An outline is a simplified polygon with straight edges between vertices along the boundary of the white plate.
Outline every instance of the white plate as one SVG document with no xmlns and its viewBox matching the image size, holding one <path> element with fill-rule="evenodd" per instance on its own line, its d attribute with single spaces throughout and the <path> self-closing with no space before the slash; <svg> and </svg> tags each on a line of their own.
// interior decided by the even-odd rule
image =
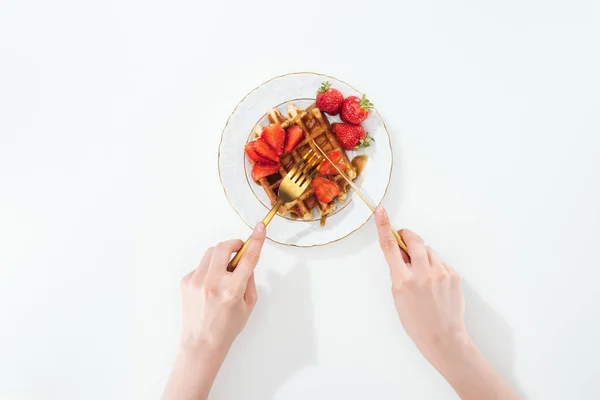
<svg viewBox="0 0 600 400">
<path fill-rule="evenodd" d="M 249 227 L 253 227 L 258 221 L 262 220 L 270 208 L 270 201 L 262 188 L 251 179 L 250 171 L 251 167 L 244 152 L 244 146 L 252 137 L 253 128 L 258 124 L 265 126 L 269 124 L 265 113 L 272 108 L 277 108 L 286 116 L 288 103 L 292 103 L 303 109 L 314 102 L 316 93 L 322 82 L 329 81 L 333 88 L 340 90 L 345 97 L 353 95 L 360 97 L 363 95 L 349 85 L 332 77 L 314 73 L 291 73 L 271 79 L 251 91 L 236 107 L 227 122 L 223 131 L 219 151 L 219 174 L 227 199 L 235 211 Z M 368 207 L 351 191 L 345 203 L 339 203 L 335 214 L 328 216 L 325 228 L 320 226 L 318 211 L 314 209 L 315 219 L 311 221 L 294 220 L 288 217 L 276 216 L 267 228 L 268 238 L 281 244 L 305 247 L 324 245 L 343 238 L 356 231 L 366 223 L 372 214 Z M 362 192 L 376 205 L 382 201 L 390 181 L 393 158 L 389 134 L 379 113 L 374 108 L 362 125 L 375 141 L 372 146 L 358 152 L 351 151 L 347 152 L 350 159 L 359 154 L 367 154 L 369 158 L 367 165 L 357 182 Z M 327 115 L 331 122 L 340 122 L 339 118 Z M 376 104 L 378 99 L 369 99 Z"/>
</svg>

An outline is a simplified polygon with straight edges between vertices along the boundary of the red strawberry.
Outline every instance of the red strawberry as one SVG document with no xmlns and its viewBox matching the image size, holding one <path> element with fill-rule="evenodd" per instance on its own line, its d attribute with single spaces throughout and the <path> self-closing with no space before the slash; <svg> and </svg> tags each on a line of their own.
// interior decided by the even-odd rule
<svg viewBox="0 0 600 400">
<path fill-rule="evenodd" d="M 327 154 L 328 158 L 336 164 L 342 171 L 346 171 L 346 164 L 344 163 L 342 153 L 333 151 Z M 337 170 L 334 167 L 328 160 L 324 160 L 318 172 L 324 175 L 334 175 L 338 174 Z"/>
<path fill-rule="evenodd" d="M 364 129 L 361 125 L 357 125 L 346 123 L 334 123 L 332 126 L 334 132 L 343 147 L 348 150 L 356 150 L 367 147 L 375 140 L 370 137 L 368 137 Z"/>
<path fill-rule="evenodd" d="M 337 115 L 340 111 L 342 107 L 344 100 L 343 95 L 336 89 L 330 88 L 330 82 L 324 82 L 318 90 L 316 98 L 316 104 L 318 108 L 322 111 L 327 113 L 331 115 Z"/>
<path fill-rule="evenodd" d="M 274 162 L 264 157 L 259 154 L 258 153 L 255 148 L 256 143 L 254 141 L 246 144 L 245 149 L 245 151 L 248 157 L 255 162 L 263 164 L 273 164 Z"/>
<path fill-rule="evenodd" d="M 345 99 L 342 106 L 340 118 L 345 122 L 356 124 L 359 124 L 366 119 L 373 104 L 366 98 L 366 95 L 363 95 L 361 99 L 355 96 L 351 96 Z"/>
<path fill-rule="evenodd" d="M 279 157 L 276 152 L 268 143 L 265 138 L 261 137 L 255 141 L 255 149 L 258 154 L 263 157 L 275 163 L 279 163 Z"/>
<path fill-rule="evenodd" d="M 284 129 L 280 126 L 275 124 L 272 124 L 266 127 L 265 127 L 261 135 L 261 137 L 265 139 L 270 146 L 276 151 L 277 155 L 282 155 L 284 150 L 285 138 L 285 133 Z"/>
<path fill-rule="evenodd" d="M 252 176 L 255 181 L 257 181 L 275 173 L 279 171 L 280 166 L 276 164 L 266 165 L 255 163 L 252 168 Z"/>
<path fill-rule="evenodd" d="M 319 201 L 323 203 L 329 203 L 338 195 L 340 190 L 337 184 L 325 178 L 321 177 L 315 177 L 312 182 L 313 187 L 315 191 L 316 196 Z"/>
<path fill-rule="evenodd" d="M 284 151 L 284 155 L 290 153 L 303 139 L 305 134 L 303 130 L 298 126 L 294 125 L 287 129 L 287 138 Z"/>
</svg>

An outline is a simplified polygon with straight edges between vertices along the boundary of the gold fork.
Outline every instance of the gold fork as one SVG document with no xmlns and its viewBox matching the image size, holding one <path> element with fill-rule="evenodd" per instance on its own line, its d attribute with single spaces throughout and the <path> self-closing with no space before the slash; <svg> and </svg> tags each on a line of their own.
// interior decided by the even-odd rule
<svg viewBox="0 0 600 400">
<path fill-rule="evenodd" d="M 307 188 L 316 174 L 322 161 L 322 157 L 311 148 L 293 167 L 286 175 L 280 184 L 278 192 L 278 198 L 275 204 L 262 221 L 266 227 L 282 205 L 297 199 Z M 250 237 L 229 263 L 227 270 L 231 272 L 235 269 L 246 250 L 249 244 Z"/>
</svg>

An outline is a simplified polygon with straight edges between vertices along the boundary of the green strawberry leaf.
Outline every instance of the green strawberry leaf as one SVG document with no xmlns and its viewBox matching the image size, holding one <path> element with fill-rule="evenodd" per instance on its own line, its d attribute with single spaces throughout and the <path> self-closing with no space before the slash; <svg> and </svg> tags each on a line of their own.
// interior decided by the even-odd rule
<svg viewBox="0 0 600 400">
<path fill-rule="evenodd" d="M 325 92 L 330 88 L 330 84 L 329 81 L 325 81 L 327 82 L 323 82 L 321 87 L 318 90 L 318 92 Z"/>
<path fill-rule="evenodd" d="M 359 144 L 353 149 L 355 150 L 359 150 L 368 147 L 375 141 L 372 137 L 366 136 L 365 138 L 360 140 Z"/>
</svg>

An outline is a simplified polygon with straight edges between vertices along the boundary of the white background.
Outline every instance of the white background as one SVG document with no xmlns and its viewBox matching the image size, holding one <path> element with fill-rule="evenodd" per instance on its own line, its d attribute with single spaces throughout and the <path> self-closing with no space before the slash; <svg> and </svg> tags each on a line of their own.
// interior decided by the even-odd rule
<svg viewBox="0 0 600 400">
<path fill-rule="evenodd" d="M 100 1 L 39 1 L 3 0 L 0 4 L 0 399 L 158 399 L 173 358 L 179 334 L 179 278 L 195 267 L 206 247 L 220 240 L 247 236 L 250 232 L 226 203 L 217 174 L 217 146 L 226 118 L 246 93 L 270 77 L 293 71 L 314 71 L 336 76 L 368 94 L 386 120 L 393 138 L 396 166 L 386 203 L 395 224 L 421 233 L 464 277 L 468 328 L 488 358 L 525 397 L 533 399 L 599 399 L 600 311 L 598 244 L 600 237 L 600 111 L 599 5 L 592 0 L 562 1 L 359 1 L 304 2 Z M 251 320 L 233 348 L 214 386 L 213 399 L 454 399 L 454 393 L 418 353 L 398 323 L 389 290 L 388 275 L 371 222 L 349 238 L 322 248 L 296 249 L 267 243 L 257 274 L 261 299 Z"/>
</svg>

